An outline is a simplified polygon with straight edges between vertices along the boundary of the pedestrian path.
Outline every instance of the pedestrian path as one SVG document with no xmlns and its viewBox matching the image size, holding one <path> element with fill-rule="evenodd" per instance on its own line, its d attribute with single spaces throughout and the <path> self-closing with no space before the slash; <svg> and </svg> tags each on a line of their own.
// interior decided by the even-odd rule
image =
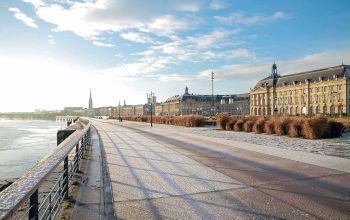
<svg viewBox="0 0 350 220">
<path fill-rule="evenodd" d="M 135 131 L 107 123 L 93 122 L 100 135 L 101 141 L 105 150 L 106 158 L 112 189 L 114 205 L 114 209 L 117 217 L 123 219 L 160 219 L 164 218 L 187 219 L 222 219 L 229 218 L 233 216 L 239 216 L 241 212 L 235 212 L 233 206 L 246 208 L 244 205 L 237 202 L 233 203 L 229 199 L 224 197 L 222 193 L 227 190 L 242 189 L 247 186 L 225 175 L 195 161 L 189 158 L 186 154 L 177 152 L 141 135 Z"/>
</svg>

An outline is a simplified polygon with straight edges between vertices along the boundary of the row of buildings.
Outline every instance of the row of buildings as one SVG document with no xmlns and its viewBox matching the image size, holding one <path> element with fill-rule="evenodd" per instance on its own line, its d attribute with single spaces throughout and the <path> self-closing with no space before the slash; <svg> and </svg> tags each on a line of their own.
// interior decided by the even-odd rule
<svg viewBox="0 0 350 220">
<path fill-rule="evenodd" d="M 189 93 L 188 86 L 182 95 L 175 95 L 162 102 L 157 102 L 156 97 L 153 93 L 147 96 L 147 103 L 138 105 L 127 105 L 125 101 L 123 105 L 113 106 L 98 108 L 93 108 L 91 92 L 90 90 L 89 109 L 67 109 L 67 113 L 74 112 L 81 115 L 98 116 L 110 116 L 117 117 L 151 115 L 151 110 L 153 115 L 162 116 L 173 116 L 197 114 L 202 115 L 215 115 L 221 112 L 226 112 L 236 115 L 252 115 L 256 116 L 275 115 L 281 114 L 288 115 L 310 115 L 322 113 L 325 114 L 349 114 L 350 110 L 350 90 L 349 86 L 350 74 L 350 66 L 342 64 L 338 66 L 287 75 L 278 75 L 277 66 L 274 62 L 270 75 L 261 80 L 251 89 L 249 93 L 229 95 L 200 95 Z"/>
</svg>

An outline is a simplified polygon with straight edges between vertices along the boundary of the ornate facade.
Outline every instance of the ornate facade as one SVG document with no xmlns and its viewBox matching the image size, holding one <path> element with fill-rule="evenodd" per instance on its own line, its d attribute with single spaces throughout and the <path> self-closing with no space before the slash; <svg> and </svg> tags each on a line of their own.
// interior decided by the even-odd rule
<svg viewBox="0 0 350 220">
<path fill-rule="evenodd" d="M 177 95 L 167 99 L 165 102 L 157 103 L 156 108 L 156 115 L 163 116 L 171 116 L 188 115 L 195 114 L 202 115 L 206 115 L 217 114 L 220 109 L 220 102 L 223 95 L 213 95 L 215 96 L 207 95 L 199 95 L 189 94 L 187 86 L 183 95 Z"/>
<path fill-rule="evenodd" d="M 277 74 L 277 65 L 273 63 L 272 70 L 272 74 L 268 77 L 259 81 L 256 85 L 250 92 L 250 115 L 274 115 L 278 114 L 293 115 L 310 115 L 322 113 L 325 114 L 349 114 L 350 105 L 349 82 L 350 70 L 350 66 L 343 65 L 310 71 L 282 76 Z"/>
<path fill-rule="evenodd" d="M 245 94 L 232 95 L 228 95 L 222 96 L 220 106 L 220 112 L 227 112 L 233 115 L 248 115 L 250 114 L 250 110 L 249 106 L 250 104 L 249 97 L 249 93 L 245 93 Z"/>
</svg>

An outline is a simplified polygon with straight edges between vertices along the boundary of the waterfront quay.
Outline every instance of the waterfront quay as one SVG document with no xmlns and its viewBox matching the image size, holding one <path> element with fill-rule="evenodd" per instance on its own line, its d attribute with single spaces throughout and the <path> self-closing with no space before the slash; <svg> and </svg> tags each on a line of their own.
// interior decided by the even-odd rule
<svg viewBox="0 0 350 220">
<path fill-rule="evenodd" d="M 69 191 L 71 206 L 68 211 L 64 207 L 59 209 L 57 218 L 86 219 L 285 219 L 349 219 L 350 201 L 350 158 L 327 155 L 322 152 L 308 152 L 304 150 L 294 150 L 272 144 L 266 145 L 269 142 L 255 143 L 242 139 L 228 139 L 228 132 L 216 130 L 212 128 L 188 128 L 156 124 L 152 127 L 147 123 L 108 120 L 90 119 L 89 137 L 80 168 L 81 177 L 74 192 Z M 21 178 L 19 183 L 15 183 L 0 194 L 0 216 L 5 219 L 11 219 L 18 210 L 19 205 L 10 202 L 21 183 L 26 180 Z M 31 185 L 26 185 L 27 194 L 23 198 L 31 197 Z M 298 139 L 289 138 L 291 144 Z M 300 138 L 299 142 L 309 142 Z M 215 135 L 207 135 L 210 131 Z M 71 140 L 66 140 L 66 145 Z"/>
</svg>

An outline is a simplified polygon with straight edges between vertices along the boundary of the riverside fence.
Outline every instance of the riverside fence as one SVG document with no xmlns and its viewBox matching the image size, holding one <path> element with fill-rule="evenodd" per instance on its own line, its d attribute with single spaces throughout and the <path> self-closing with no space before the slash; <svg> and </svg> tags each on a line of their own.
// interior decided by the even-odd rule
<svg viewBox="0 0 350 220">
<path fill-rule="evenodd" d="M 54 151 L 36 164 L 31 170 L 0 193 L 0 219 L 28 219 L 32 220 L 47 219 L 54 219 L 60 211 L 62 206 L 63 201 L 68 200 L 71 187 L 74 183 L 73 179 L 75 175 L 79 170 L 80 163 L 84 153 L 90 141 L 90 129 L 91 123 L 85 119 L 78 119 L 85 125 L 83 129 L 77 130 L 56 147 Z"/>
</svg>

